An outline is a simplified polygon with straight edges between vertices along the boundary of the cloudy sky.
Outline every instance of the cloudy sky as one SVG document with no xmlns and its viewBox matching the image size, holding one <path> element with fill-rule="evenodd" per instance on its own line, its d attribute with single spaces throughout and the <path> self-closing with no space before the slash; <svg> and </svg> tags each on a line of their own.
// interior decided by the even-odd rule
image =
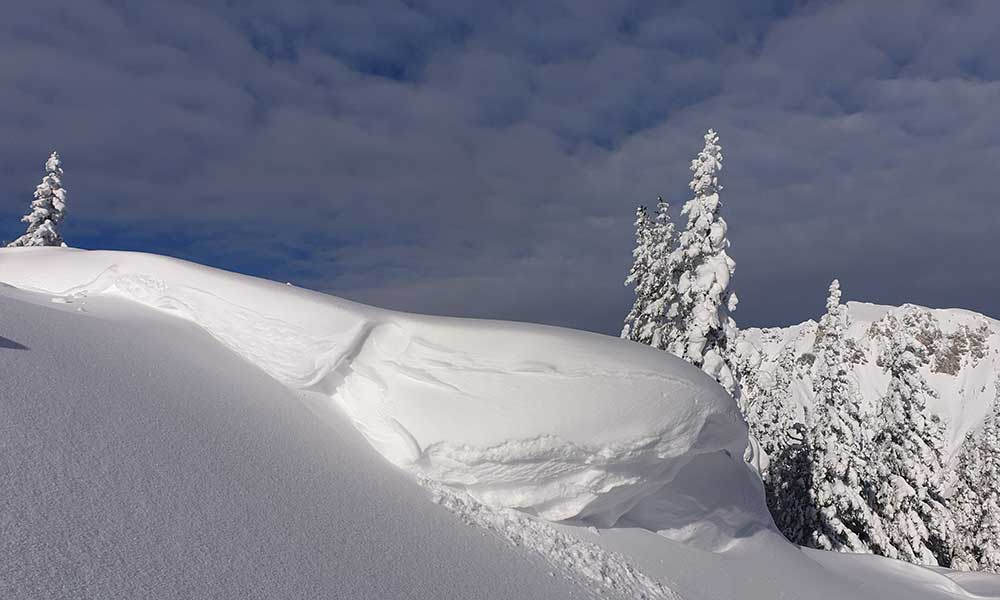
<svg viewBox="0 0 1000 600">
<path fill-rule="evenodd" d="M 0 21 L 0 238 L 14 239 L 49 150 L 57 148 L 63 158 L 71 212 L 62 232 L 72 246 L 153 251 L 326 291 L 374 304 L 423 312 L 527 320 L 616 333 L 631 301 L 622 281 L 630 262 L 634 206 L 662 195 L 678 208 L 688 197 L 689 163 L 709 126 L 720 132 L 725 155 L 723 209 L 730 226 L 741 325 L 782 325 L 819 315 L 830 278 L 840 277 L 847 299 L 964 307 L 1000 317 L 1000 192 L 995 181 L 1000 157 L 1000 1 L 770 1 L 608 2 L 327 1 L 161 2 L 38 0 L 3 5 Z"/>
</svg>

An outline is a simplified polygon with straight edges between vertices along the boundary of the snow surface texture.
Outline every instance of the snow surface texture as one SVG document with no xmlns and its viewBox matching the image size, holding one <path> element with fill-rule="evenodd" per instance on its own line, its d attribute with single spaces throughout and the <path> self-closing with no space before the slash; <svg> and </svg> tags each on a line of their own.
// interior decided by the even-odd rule
<svg viewBox="0 0 1000 600">
<path fill-rule="evenodd" d="M 878 359 L 891 337 L 890 318 L 903 323 L 909 332 L 925 347 L 929 361 L 919 370 L 936 395 L 928 400 L 928 408 L 942 418 L 947 428 L 945 456 L 953 460 L 966 433 L 979 428 L 991 406 L 1000 386 L 1000 322 L 973 312 L 959 309 L 930 309 L 908 304 L 897 308 L 850 301 L 847 305 L 851 324 L 846 333 L 850 352 L 848 357 L 853 368 L 853 379 L 864 402 L 871 408 L 886 391 L 889 379 Z M 765 381 L 772 380 L 775 369 L 782 368 L 791 375 L 792 397 L 800 407 L 811 407 L 814 401 L 811 380 L 815 376 L 816 360 L 815 338 L 818 324 L 812 320 L 786 328 L 748 329 L 741 334 L 760 355 L 759 377 Z"/>
<path fill-rule="evenodd" d="M 2 386 L 3 467 L 15 483 L 0 490 L 5 507 L 0 582 L 16 596 L 186 597 L 214 590 L 221 597 L 561 598 L 583 593 L 602 598 L 762 599 L 767 598 L 969 598 L 964 585 L 981 593 L 997 589 L 993 579 L 932 570 L 883 559 L 804 552 L 782 540 L 767 517 L 759 482 L 741 459 L 747 432 L 732 400 L 702 372 L 662 352 L 613 338 L 542 326 L 419 316 L 380 310 L 299 289 L 151 255 L 42 248 L 0 250 L 0 281 L 39 294 L 0 289 L 15 300 L 0 304 Z M 388 470 L 355 440 L 354 427 L 385 457 L 423 482 L 439 505 L 471 523 L 543 558 L 547 566 L 455 525 L 402 474 Z M 572 588 L 553 572 L 569 575 L 580 587 Z M 246 360 L 238 361 L 199 329 Z"/>
</svg>

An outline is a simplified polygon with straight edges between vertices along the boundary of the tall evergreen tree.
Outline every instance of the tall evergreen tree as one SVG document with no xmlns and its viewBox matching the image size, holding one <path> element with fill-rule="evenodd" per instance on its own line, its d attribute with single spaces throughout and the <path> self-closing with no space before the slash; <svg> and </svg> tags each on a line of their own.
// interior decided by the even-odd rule
<svg viewBox="0 0 1000 600">
<path fill-rule="evenodd" d="M 673 283 L 674 227 L 669 215 L 669 205 L 661 198 L 657 202 L 656 217 L 651 222 L 644 206 L 638 208 L 636 215 L 636 247 L 633 252 L 634 262 L 624 284 L 634 286 L 635 302 L 625 321 L 621 336 L 660 349 L 664 349 L 672 326 L 668 314 L 676 295 Z"/>
<path fill-rule="evenodd" d="M 690 165 L 694 175 L 689 185 L 695 196 L 683 206 L 682 214 L 687 215 L 688 221 L 675 253 L 677 302 L 668 313 L 673 321 L 668 349 L 673 353 L 699 367 L 712 376 L 738 399 L 739 395 L 734 375 L 731 343 L 735 343 L 736 325 L 730 314 L 736 307 L 737 297 L 729 288 L 736 264 L 728 255 L 727 225 L 720 213 L 721 203 L 719 195 L 722 188 L 717 177 L 722 167 L 722 154 L 718 136 L 711 128 L 704 136 L 704 147 Z"/>
<path fill-rule="evenodd" d="M 859 398 L 851 379 L 851 370 L 846 354 L 846 331 L 849 324 L 845 307 L 840 304 L 841 293 L 838 280 L 830 284 L 826 315 L 822 317 L 817 335 L 818 363 L 813 385 L 816 404 L 809 417 L 810 469 L 809 503 L 815 508 L 815 521 L 811 526 L 809 545 L 823 549 L 840 551 L 885 553 L 890 551 L 880 519 L 871 509 L 867 501 L 868 490 L 864 487 L 869 480 L 865 457 L 868 450 L 866 416 L 862 411 Z"/>
<path fill-rule="evenodd" d="M 997 483 L 1000 479 L 1000 384 L 998 384 L 997 397 L 979 436 L 967 434 L 960 453 L 957 473 L 956 490 L 948 502 L 956 522 L 956 542 L 954 566 L 963 569 L 991 571 L 1000 573 L 1000 490 Z"/>
<path fill-rule="evenodd" d="M 31 246 L 66 246 L 58 228 L 65 216 L 66 191 L 62 184 L 63 170 L 57 153 L 53 151 L 45 165 L 46 174 L 34 192 L 34 199 L 31 205 L 31 212 L 21 219 L 28 224 L 26 233 L 9 244 L 8 247 Z"/>
<path fill-rule="evenodd" d="M 923 346 L 915 340 L 898 320 L 893 323 L 893 334 L 881 362 L 890 379 L 887 392 L 879 401 L 871 463 L 873 467 L 870 502 L 882 521 L 892 550 L 888 555 L 910 562 L 933 565 L 947 566 L 951 564 L 954 523 L 943 498 L 940 479 L 944 473 L 942 452 L 944 428 L 939 419 L 928 412 L 925 400 L 934 394 L 917 369 L 925 361 Z"/>
</svg>

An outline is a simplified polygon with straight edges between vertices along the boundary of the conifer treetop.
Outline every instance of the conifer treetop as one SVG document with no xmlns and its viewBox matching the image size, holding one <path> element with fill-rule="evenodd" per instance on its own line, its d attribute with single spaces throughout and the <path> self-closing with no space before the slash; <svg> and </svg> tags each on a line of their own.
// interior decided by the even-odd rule
<svg viewBox="0 0 1000 600">
<path fill-rule="evenodd" d="M 826 305 L 827 313 L 832 315 L 837 313 L 840 311 L 841 301 L 841 293 L 839 279 L 834 279 L 829 286 L 829 292 Z"/>
<path fill-rule="evenodd" d="M 718 172 L 721 171 L 723 158 L 718 135 L 713 129 L 709 129 L 704 136 L 704 147 L 692 162 L 690 169 L 694 174 L 693 178 L 689 184 L 690 189 L 698 196 L 707 196 L 718 193 L 722 188 L 718 181 Z"/>
<path fill-rule="evenodd" d="M 26 246 L 66 246 L 58 229 L 65 216 L 66 202 L 66 191 L 62 184 L 63 172 L 58 154 L 54 150 L 45 162 L 46 173 L 36 188 L 31 206 L 31 211 L 20 220 L 28 224 L 25 234 L 7 245 L 11 247 Z"/>
</svg>

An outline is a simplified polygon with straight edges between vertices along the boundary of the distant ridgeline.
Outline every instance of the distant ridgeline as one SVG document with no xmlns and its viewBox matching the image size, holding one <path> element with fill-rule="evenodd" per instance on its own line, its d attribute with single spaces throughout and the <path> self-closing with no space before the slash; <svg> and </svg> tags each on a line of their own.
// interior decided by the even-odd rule
<svg viewBox="0 0 1000 600">
<path fill-rule="evenodd" d="M 851 323 L 846 332 L 847 357 L 862 401 L 868 407 L 874 408 L 888 386 L 888 378 L 881 363 L 881 356 L 891 343 L 894 325 L 901 324 L 923 349 L 919 371 L 933 391 L 928 400 L 928 408 L 943 421 L 947 432 L 944 451 L 949 463 L 954 463 L 965 435 L 981 427 L 995 400 L 1000 379 L 1000 322 L 970 311 L 955 309 L 929 309 L 909 304 L 895 307 L 849 302 L 846 309 Z M 758 352 L 756 373 L 740 373 L 743 380 L 756 379 L 755 384 L 744 386 L 744 396 L 774 391 L 777 386 L 786 385 L 800 421 L 814 402 L 813 380 L 817 357 L 816 340 L 819 327 L 817 321 L 809 320 L 800 324 L 782 328 L 748 329 L 741 331 L 741 340 L 752 343 L 751 352 Z M 754 397 L 746 397 L 747 405 L 754 402 Z M 754 364 L 752 357 L 745 364 Z"/>
</svg>

